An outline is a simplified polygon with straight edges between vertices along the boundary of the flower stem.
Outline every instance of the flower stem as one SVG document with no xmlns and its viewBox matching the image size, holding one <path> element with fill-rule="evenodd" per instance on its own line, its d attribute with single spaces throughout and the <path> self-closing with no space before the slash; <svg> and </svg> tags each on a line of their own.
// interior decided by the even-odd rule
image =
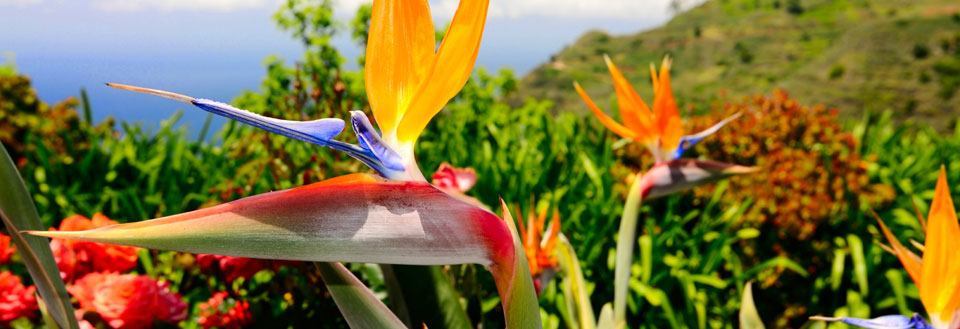
<svg viewBox="0 0 960 329">
<path fill-rule="evenodd" d="M 636 243 L 636 231 L 640 207 L 642 200 L 642 175 L 637 175 L 634 180 L 628 193 L 621 218 L 616 251 L 615 276 L 614 285 L 615 292 L 614 305 L 614 317 L 617 327 L 623 327 L 626 323 L 626 315 L 627 297 L 629 290 L 629 282 L 630 272 L 633 261 L 633 248 Z"/>
</svg>

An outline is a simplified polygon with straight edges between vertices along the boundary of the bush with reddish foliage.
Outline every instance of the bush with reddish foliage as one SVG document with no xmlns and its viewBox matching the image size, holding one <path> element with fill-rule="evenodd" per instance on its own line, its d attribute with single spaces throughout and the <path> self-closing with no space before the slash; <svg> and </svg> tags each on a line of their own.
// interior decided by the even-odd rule
<svg viewBox="0 0 960 329">
<path fill-rule="evenodd" d="M 210 299 L 198 306 L 198 313 L 197 324 L 204 328 L 236 329 L 249 325 L 252 321 L 252 315 L 249 309 L 249 303 L 245 301 L 229 298 L 229 293 L 221 291 L 214 293 Z"/>
<path fill-rule="evenodd" d="M 140 328 L 151 328 L 155 322 L 176 323 L 184 319 L 187 313 L 187 306 L 179 295 L 170 291 L 166 282 L 157 281 L 147 276 L 132 274 L 104 273 L 92 273 L 86 275 L 67 287 L 69 291 L 79 303 L 81 311 L 94 313 L 104 320 L 110 327 L 119 329 Z"/>
<path fill-rule="evenodd" d="M 0 326 L 6 326 L 9 322 L 22 317 L 34 318 L 37 313 L 38 306 L 35 294 L 35 286 L 24 287 L 19 277 L 7 271 L 0 272 L 0 273 Z"/>
<path fill-rule="evenodd" d="M 851 201 L 873 204 L 891 200 L 894 195 L 890 187 L 871 183 L 866 171 L 872 161 L 861 156 L 858 143 L 852 134 L 844 130 L 838 121 L 836 111 L 822 106 L 807 107 L 790 98 L 786 92 L 778 91 L 770 96 L 756 96 L 739 103 L 726 104 L 721 111 L 715 111 L 710 115 L 697 118 L 691 122 L 695 129 L 706 128 L 718 119 L 740 111 L 744 115 L 698 145 L 694 151 L 707 158 L 732 163 L 753 164 L 761 169 L 756 173 L 730 180 L 730 187 L 723 196 L 723 202 L 729 205 L 740 204 L 749 199 L 754 203 L 744 215 L 743 220 L 761 225 L 767 224 L 775 228 L 780 238 L 806 239 L 814 234 L 819 224 L 846 209 L 859 206 Z M 709 197 L 714 186 L 699 189 L 698 196 Z"/>
</svg>

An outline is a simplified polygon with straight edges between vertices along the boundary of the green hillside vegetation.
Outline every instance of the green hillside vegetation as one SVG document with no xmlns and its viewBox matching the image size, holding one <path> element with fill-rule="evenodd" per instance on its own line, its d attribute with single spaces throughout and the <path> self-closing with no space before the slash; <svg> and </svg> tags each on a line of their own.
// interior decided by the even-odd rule
<svg viewBox="0 0 960 329">
<path fill-rule="evenodd" d="M 674 87 L 680 102 L 688 109 L 706 109 L 709 101 L 725 97 L 766 93 L 775 88 L 784 88 L 801 102 L 820 103 L 839 109 L 842 116 L 856 116 L 865 111 L 893 111 L 898 118 L 914 118 L 940 129 L 952 127 L 960 108 L 960 95 L 956 95 L 960 82 L 960 4 L 954 1 L 852 0 L 713 0 L 678 15 L 662 27 L 632 35 L 614 36 L 601 32 L 588 33 L 526 76 L 521 82 L 522 95 L 554 100 L 560 110 L 587 111 L 570 86 L 575 79 L 603 105 L 614 105 L 613 88 L 601 55 L 608 54 L 634 83 L 642 96 L 650 98 L 649 63 L 659 63 L 662 56 L 668 54 L 674 58 Z"/>
</svg>

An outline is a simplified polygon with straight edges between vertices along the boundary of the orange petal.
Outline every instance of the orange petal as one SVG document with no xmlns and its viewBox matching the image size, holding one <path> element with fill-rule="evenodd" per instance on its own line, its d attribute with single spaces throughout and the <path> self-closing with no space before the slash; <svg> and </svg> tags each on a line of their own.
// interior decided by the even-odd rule
<svg viewBox="0 0 960 329">
<path fill-rule="evenodd" d="M 648 131 L 652 119 L 652 113 L 649 108 L 617 67 L 608 56 L 603 56 L 613 80 L 621 117 L 625 126 L 634 131 Z"/>
<path fill-rule="evenodd" d="M 460 91 L 470 77 L 479 51 L 488 9 L 489 0 L 462 0 L 436 55 L 434 62 L 425 79 L 419 87 L 411 100 L 407 111 L 402 118 L 398 131 L 398 138 L 402 141 L 415 141 L 432 118 L 442 109 L 444 105 Z"/>
<path fill-rule="evenodd" d="M 574 84 L 575 89 L 591 111 L 600 121 L 605 126 L 612 131 L 623 138 L 634 139 L 638 137 L 636 133 L 628 128 L 618 123 L 613 119 L 604 113 L 593 101 L 590 97 L 576 81 Z"/>
<path fill-rule="evenodd" d="M 880 227 L 884 235 L 892 247 L 892 251 L 896 255 L 911 278 L 919 288 L 921 285 L 921 258 L 902 245 L 878 216 L 874 213 Z"/>
<path fill-rule="evenodd" d="M 519 235 L 521 238 L 521 240 L 525 240 L 527 235 L 527 230 L 522 213 L 522 211 L 518 211 L 517 216 L 517 226 Z M 515 208 L 519 210 L 521 208 L 515 204 Z"/>
<path fill-rule="evenodd" d="M 560 231 L 561 226 L 559 214 L 557 211 L 555 211 L 549 227 L 549 232 L 545 235 L 543 243 L 541 241 L 543 253 L 552 258 L 554 248 L 555 248 Z"/>
<path fill-rule="evenodd" d="M 652 63 L 650 63 L 650 70 L 651 80 L 655 95 L 659 87 L 659 80 L 657 75 L 657 71 L 655 65 Z"/>
<path fill-rule="evenodd" d="M 671 152 L 678 146 L 683 134 L 682 123 L 680 119 L 676 102 L 672 91 L 669 73 L 671 62 L 668 56 L 663 61 L 658 81 L 658 85 L 654 103 L 655 126 L 661 138 L 660 148 Z"/>
<path fill-rule="evenodd" d="M 420 84 L 425 80 L 427 71 L 434 59 L 435 39 L 435 32 L 429 7 L 428 0 L 374 0 L 366 51 L 365 78 L 367 95 L 377 123 L 385 134 L 395 131 L 411 98 Z"/>
<path fill-rule="evenodd" d="M 934 322 L 949 322 L 956 311 L 960 306 L 960 263 L 956 258 L 957 252 L 960 248 L 960 231 L 955 210 L 947 184 L 945 168 L 941 167 L 940 174 L 936 188 L 935 194 L 928 218 L 925 246 L 922 262 L 922 269 L 920 291 L 920 297 L 928 313 Z"/>
</svg>

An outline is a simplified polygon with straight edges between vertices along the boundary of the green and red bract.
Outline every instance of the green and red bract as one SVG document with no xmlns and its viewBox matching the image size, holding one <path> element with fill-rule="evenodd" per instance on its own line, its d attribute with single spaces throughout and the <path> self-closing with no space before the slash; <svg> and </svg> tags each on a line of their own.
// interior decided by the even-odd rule
<svg viewBox="0 0 960 329">
<path fill-rule="evenodd" d="M 162 218 L 83 231 L 30 231 L 33 235 L 138 246 L 147 248 L 259 258 L 310 261 L 338 261 L 425 265 L 474 263 L 490 266 L 495 260 L 512 257 L 513 249 L 510 231 L 503 220 L 488 211 L 461 201 L 427 183 L 417 182 L 393 182 L 363 174 L 354 174 L 292 189 L 262 194 L 208 208 Z"/>
</svg>

